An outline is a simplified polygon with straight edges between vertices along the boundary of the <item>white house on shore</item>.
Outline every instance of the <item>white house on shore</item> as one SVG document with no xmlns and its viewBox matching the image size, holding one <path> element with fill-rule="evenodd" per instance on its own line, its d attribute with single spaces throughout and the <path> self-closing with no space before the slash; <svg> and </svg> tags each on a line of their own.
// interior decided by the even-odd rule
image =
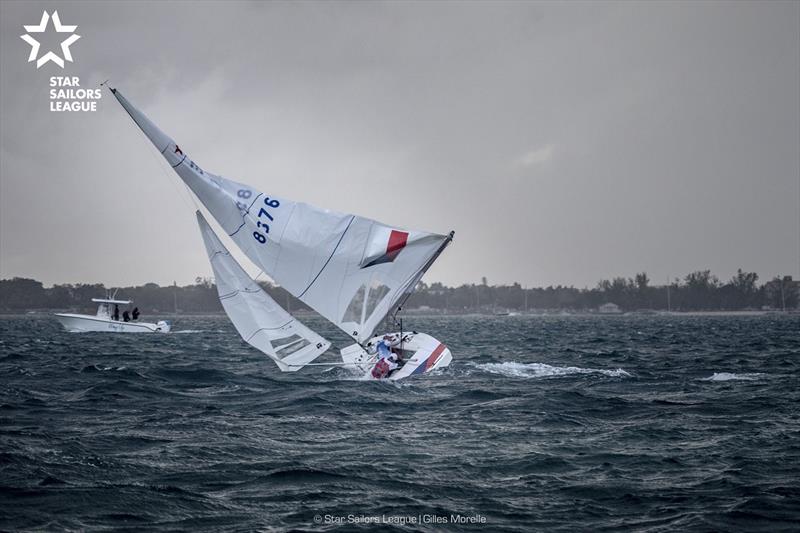
<svg viewBox="0 0 800 533">
<path fill-rule="evenodd" d="M 609 302 L 599 306 L 598 312 L 602 314 L 618 314 L 623 313 L 621 309 L 618 305 L 614 303 Z"/>
</svg>

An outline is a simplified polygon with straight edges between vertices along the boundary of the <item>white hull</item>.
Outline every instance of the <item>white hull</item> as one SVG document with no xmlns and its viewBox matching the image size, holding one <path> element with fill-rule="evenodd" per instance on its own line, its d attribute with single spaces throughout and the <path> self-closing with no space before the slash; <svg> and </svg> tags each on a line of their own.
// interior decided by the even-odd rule
<svg viewBox="0 0 800 533">
<path fill-rule="evenodd" d="M 441 368 L 447 367 L 452 361 L 451 351 L 441 342 L 427 334 L 414 332 L 403 332 L 404 340 L 402 346 L 403 365 L 384 379 L 395 381 L 414 375 L 426 373 Z M 358 344 L 353 344 L 341 350 L 342 359 L 344 363 L 353 365 L 363 373 L 366 379 L 374 379 L 371 372 L 377 360 L 377 355 L 369 354 Z M 382 339 L 384 335 L 379 335 L 369 340 L 367 346 L 373 346 Z"/>
<path fill-rule="evenodd" d="M 110 319 L 91 315 L 73 314 L 56 314 L 55 316 L 65 329 L 70 332 L 106 332 L 129 333 L 146 333 L 161 332 L 166 333 L 170 331 L 171 325 L 165 321 L 160 321 L 156 324 L 143 322 L 131 322 L 117 321 Z"/>
</svg>

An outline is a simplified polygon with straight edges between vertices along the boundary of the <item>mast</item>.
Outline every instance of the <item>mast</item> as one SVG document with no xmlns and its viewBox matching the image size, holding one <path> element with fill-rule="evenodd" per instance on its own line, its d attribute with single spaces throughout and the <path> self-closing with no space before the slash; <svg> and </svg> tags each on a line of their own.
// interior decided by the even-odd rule
<svg viewBox="0 0 800 533">
<path fill-rule="evenodd" d="M 526 285 L 523 289 L 524 295 L 524 310 L 527 315 L 528 309 L 528 293 Z"/>
<path fill-rule="evenodd" d="M 786 278 L 781 278 L 781 282 L 780 286 L 781 290 L 781 296 L 782 310 L 785 314 L 786 308 L 785 300 L 784 285 L 784 279 Z"/>
<path fill-rule="evenodd" d="M 667 300 L 668 312 L 671 312 L 671 308 L 670 289 L 670 283 L 669 278 L 668 276 L 667 283 Z"/>
<path fill-rule="evenodd" d="M 428 270 L 448 245 L 452 242 L 455 232 L 451 230 L 450 232 L 444 241 L 423 267 L 419 271 L 417 275 L 412 278 L 414 281 L 407 290 L 403 298 L 398 301 L 395 316 L 402 308 L 402 307 L 413 292 L 417 284 L 426 271 Z"/>
</svg>

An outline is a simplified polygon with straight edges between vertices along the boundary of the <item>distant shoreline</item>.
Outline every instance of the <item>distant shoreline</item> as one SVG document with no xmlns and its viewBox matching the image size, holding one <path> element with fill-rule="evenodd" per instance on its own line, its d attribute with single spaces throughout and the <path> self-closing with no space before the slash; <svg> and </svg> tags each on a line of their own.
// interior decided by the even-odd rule
<svg viewBox="0 0 800 533">
<path fill-rule="evenodd" d="M 430 310 L 409 309 L 405 311 L 403 317 L 407 318 L 440 317 L 489 317 L 500 319 L 551 317 L 599 317 L 608 318 L 631 317 L 680 317 L 703 316 L 713 317 L 718 316 L 800 316 L 800 310 L 735 310 L 727 311 L 723 310 L 715 311 L 634 311 L 615 313 L 604 313 L 592 311 L 547 310 L 523 312 L 514 312 L 506 314 L 471 312 L 437 312 Z M 37 309 L 26 311 L 0 311 L 0 318 L 23 317 L 40 318 L 44 316 L 51 316 L 56 313 L 69 311 L 64 309 L 45 310 Z M 184 313 L 152 313 L 159 318 L 167 320 L 186 317 L 227 317 L 224 311 L 215 311 L 203 312 L 193 311 Z M 306 311 L 293 312 L 296 317 L 303 318 L 315 317 L 324 318 L 315 313 Z"/>
<path fill-rule="evenodd" d="M 625 313 L 647 314 L 672 313 L 702 315 L 711 314 L 750 315 L 800 309 L 800 282 L 790 276 L 776 277 L 759 286 L 757 273 L 740 271 L 730 280 L 724 283 L 706 270 L 694 272 L 668 285 L 652 286 L 645 272 L 638 273 L 634 278 L 616 278 L 599 282 L 596 288 L 554 287 L 524 287 L 517 283 L 510 285 L 489 285 L 484 278 L 482 283 L 449 287 L 436 282 L 429 284 L 420 282 L 405 304 L 403 311 L 409 314 L 459 315 L 468 314 L 507 316 L 530 314 L 594 314 L 615 315 Z M 53 310 L 87 313 L 96 312 L 91 299 L 112 294 L 134 302 L 141 312 L 146 316 L 171 315 L 178 313 L 219 313 L 223 312 L 214 280 L 199 277 L 194 285 L 162 287 L 153 283 L 132 287 L 108 288 L 101 284 L 55 285 L 47 288 L 37 280 L 25 278 L 0 279 L 0 313 L 24 313 L 30 310 Z M 258 284 L 272 299 L 292 314 L 311 312 L 308 305 L 280 286 L 265 281 Z"/>
</svg>

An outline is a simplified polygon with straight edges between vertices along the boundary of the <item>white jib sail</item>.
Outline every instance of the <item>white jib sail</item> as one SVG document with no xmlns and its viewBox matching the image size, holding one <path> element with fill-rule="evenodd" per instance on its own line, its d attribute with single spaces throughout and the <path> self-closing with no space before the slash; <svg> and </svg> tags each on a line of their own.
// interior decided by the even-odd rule
<svg viewBox="0 0 800 533">
<path fill-rule="evenodd" d="M 201 213 L 197 212 L 198 223 L 214 274 L 220 302 L 237 330 L 244 340 L 267 355 L 277 364 L 281 371 L 295 371 L 316 358 L 330 348 L 330 343 L 290 315 L 273 300 L 241 267 L 218 238 Z"/>
<path fill-rule="evenodd" d="M 360 343 L 371 338 L 376 327 L 404 296 L 412 291 L 422 275 L 451 240 L 452 236 L 395 228 L 367 218 L 318 208 L 260 192 L 249 186 L 207 172 L 191 160 L 177 144 L 128 101 L 118 90 L 111 89 L 116 98 L 177 173 L 247 256 L 269 276 L 296 297 L 314 309 Z"/>
</svg>

